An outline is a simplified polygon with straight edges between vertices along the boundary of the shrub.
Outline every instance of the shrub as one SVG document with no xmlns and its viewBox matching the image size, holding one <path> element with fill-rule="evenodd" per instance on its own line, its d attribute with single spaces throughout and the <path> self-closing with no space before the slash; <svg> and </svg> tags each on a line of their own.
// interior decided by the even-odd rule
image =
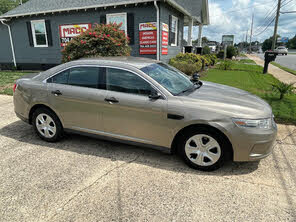
<svg viewBox="0 0 296 222">
<path fill-rule="evenodd" d="M 234 56 L 237 56 L 238 54 L 238 53 L 237 49 L 233 46 L 227 46 L 227 58 L 231 58 L 230 59 Z"/>
<path fill-rule="evenodd" d="M 210 54 L 211 51 L 209 46 L 205 46 L 204 48 L 203 46 L 203 55 L 207 55 Z"/>
<path fill-rule="evenodd" d="M 169 64 L 173 66 L 183 72 L 188 75 L 192 75 L 197 72 L 202 68 L 202 56 L 195 54 L 191 53 L 187 53 L 183 54 L 184 53 L 179 53 L 177 56 L 171 59 L 170 58 Z"/>
<path fill-rule="evenodd" d="M 224 50 L 220 50 L 217 56 L 219 59 L 224 59 Z"/>
<path fill-rule="evenodd" d="M 223 61 L 218 65 L 218 69 L 223 70 L 231 70 L 232 66 L 232 62 L 230 61 L 229 61 L 225 60 L 227 61 Z"/>
<path fill-rule="evenodd" d="M 295 88 L 294 85 L 296 83 L 292 83 L 290 84 L 284 83 L 280 81 L 277 82 L 273 84 L 271 84 L 272 86 L 273 91 L 280 94 L 280 100 L 282 100 L 283 99 L 285 95 L 293 94 Z"/>
<path fill-rule="evenodd" d="M 209 55 L 204 55 L 204 57 L 205 57 L 210 61 L 210 65 L 214 66 L 217 62 L 217 58 L 216 55 L 212 54 L 207 54 Z"/>
<path fill-rule="evenodd" d="M 89 30 L 74 38 L 68 43 L 62 51 L 62 61 L 66 62 L 79 59 L 84 57 L 107 56 L 126 56 L 130 55 L 131 48 L 128 45 L 128 38 L 124 31 L 120 30 L 121 24 L 117 25 L 118 24 L 96 24 L 94 28 Z"/>
</svg>

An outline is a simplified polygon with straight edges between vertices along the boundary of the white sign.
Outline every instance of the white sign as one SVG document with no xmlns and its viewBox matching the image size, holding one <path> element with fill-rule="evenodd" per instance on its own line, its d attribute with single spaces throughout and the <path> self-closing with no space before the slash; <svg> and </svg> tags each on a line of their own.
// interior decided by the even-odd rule
<svg viewBox="0 0 296 222">
<path fill-rule="evenodd" d="M 146 31 L 157 30 L 157 23 L 155 22 L 149 22 L 145 23 L 140 23 L 139 26 L 139 31 Z"/>
<path fill-rule="evenodd" d="M 69 25 L 61 25 L 59 26 L 59 30 L 61 42 L 61 46 L 65 46 L 72 38 L 77 36 L 86 31 L 92 27 L 91 24 L 73 24 Z"/>
</svg>

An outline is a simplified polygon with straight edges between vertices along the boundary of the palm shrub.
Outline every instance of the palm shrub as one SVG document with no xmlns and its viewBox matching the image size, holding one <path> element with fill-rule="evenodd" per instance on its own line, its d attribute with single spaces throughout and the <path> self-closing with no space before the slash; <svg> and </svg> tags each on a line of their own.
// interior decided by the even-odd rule
<svg viewBox="0 0 296 222">
<path fill-rule="evenodd" d="M 188 75 L 192 75 L 200 71 L 202 67 L 202 56 L 195 54 L 191 53 L 187 53 L 183 54 L 184 53 L 179 53 L 177 56 L 171 59 L 170 58 L 169 64 L 173 66 L 183 72 Z"/>
<path fill-rule="evenodd" d="M 279 81 L 275 82 L 277 83 L 270 84 L 272 85 L 272 90 L 275 92 L 280 94 L 280 100 L 282 100 L 283 99 L 285 95 L 293 94 L 295 89 L 294 84 L 296 83 L 290 83 L 290 84 Z"/>
<path fill-rule="evenodd" d="M 108 56 L 129 56 L 131 49 L 128 45 L 129 40 L 124 31 L 120 30 L 121 24 L 117 24 L 96 24 L 94 28 L 90 29 L 78 36 L 74 38 L 66 45 L 62 51 L 62 61 L 66 62 L 79 59 L 85 57 Z"/>
</svg>

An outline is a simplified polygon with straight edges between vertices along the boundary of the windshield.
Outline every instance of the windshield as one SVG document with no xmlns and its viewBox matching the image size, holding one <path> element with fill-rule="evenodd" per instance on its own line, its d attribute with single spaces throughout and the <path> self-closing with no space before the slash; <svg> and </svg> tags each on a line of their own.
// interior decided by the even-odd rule
<svg viewBox="0 0 296 222">
<path fill-rule="evenodd" d="M 157 63 L 150 65 L 143 68 L 141 70 L 160 84 L 165 88 L 171 93 L 174 95 L 177 95 L 181 93 L 194 87 L 194 85 L 187 76 L 174 68 L 167 65 L 163 63 Z"/>
</svg>

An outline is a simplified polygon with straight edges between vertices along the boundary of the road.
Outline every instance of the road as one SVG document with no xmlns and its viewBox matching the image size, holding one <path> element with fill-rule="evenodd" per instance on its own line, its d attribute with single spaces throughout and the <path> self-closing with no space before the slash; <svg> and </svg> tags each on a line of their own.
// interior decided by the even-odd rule
<svg viewBox="0 0 296 222">
<path fill-rule="evenodd" d="M 213 172 L 201 172 L 189 168 L 176 156 L 162 153 L 154 150 L 104 141 L 81 136 L 69 135 L 59 143 L 47 143 L 41 140 L 34 134 L 31 126 L 24 123 L 15 117 L 13 110 L 12 97 L 0 95 L 0 221 L 56 221 L 188 221 L 296 221 L 296 126 L 279 125 L 279 135 L 273 154 L 260 162 L 244 163 L 229 163 L 220 170 Z"/>
<path fill-rule="evenodd" d="M 296 71 L 296 54 L 288 54 L 287 56 L 279 55 L 277 57 L 275 61 L 277 63 L 281 65 Z M 264 59 L 264 54 L 256 54 L 262 59 Z"/>
</svg>

